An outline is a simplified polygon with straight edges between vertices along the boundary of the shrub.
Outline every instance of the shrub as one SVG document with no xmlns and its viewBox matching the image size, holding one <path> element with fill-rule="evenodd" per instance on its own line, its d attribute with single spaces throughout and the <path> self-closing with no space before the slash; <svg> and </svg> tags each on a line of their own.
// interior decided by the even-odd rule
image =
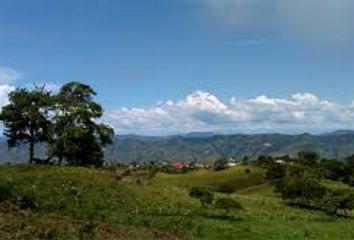
<svg viewBox="0 0 354 240">
<path fill-rule="evenodd" d="M 298 159 L 301 164 L 305 165 L 312 166 L 312 167 L 317 165 L 320 159 L 320 155 L 315 152 L 307 151 L 303 151 L 298 153 Z"/>
<path fill-rule="evenodd" d="M 216 171 L 220 171 L 225 169 L 229 166 L 227 165 L 228 163 L 228 162 L 226 158 L 225 157 L 221 157 L 223 158 L 220 158 L 214 162 L 214 170 Z"/>
<path fill-rule="evenodd" d="M 39 205 L 38 201 L 35 195 L 31 192 L 25 192 L 20 195 L 17 200 L 17 203 L 20 209 L 36 209 L 40 206 Z"/>
<path fill-rule="evenodd" d="M 217 209 L 221 209 L 225 210 L 224 217 L 226 217 L 230 210 L 233 209 L 242 209 L 242 205 L 238 202 L 233 199 L 229 198 L 219 198 L 221 199 L 217 199 L 215 203 L 215 208 Z"/>
<path fill-rule="evenodd" d="M 211 192 L 205 188 L 199 187 L 193 187 L 190 192 L 189 195 L 189 196 L 197 199 L 201 202 L 201 206 L 203 207 L 207 204 L 211 204 L 213 201 L 213 197 L 214 199 L 212 192 Z"/>
<path fill-rule="evenodd" d="M 286 170 L 286 166 L 276 163 L 272 164 L 268 167 L 268 170 L 266 174 L 266 179 L 272 181 L 276 181 L 281 179 L 284 178 Z"/>
<path fill-rule="evenodd" d="M 289 200 L 293 203 L 308 207 L 315 207 L 314 204 L 317 200 L 321 199 L 326 193 L 326 188 L 320 184 L 320 179 L 318 175 L 309 168 L 302 166 L 293 166 L 287 168 L 285 175 L 283 178 L 276 182 L 276 190 L 281 193 L 282 198 L 285 200 Z"/>
<path fill-rule="evenodd" d="M 234 192 L 234 188 L 233 185 L 229 184 L 221 184 L 223 185 L 219 185 L 216 190 L 217 192 L 224 193 L 232 193 Z"/>
<path fill-rule="evenodd" d="M 354 193 L 347 190 L 329 190 L 325 196 L 323 198 L 320 203 L 321 204 L 321 208 L 331 215 L 344 216 L 349 216 L 351 211 L 354 209 Z"/>
<path fill-rule="evenodd" d="M 16 197 L 15 196 L 13 186 L 9 183 L 2 183 L 4 184 L 0 184 L 0 202 L 8 200 L 11 200 Z"/>
</svg>

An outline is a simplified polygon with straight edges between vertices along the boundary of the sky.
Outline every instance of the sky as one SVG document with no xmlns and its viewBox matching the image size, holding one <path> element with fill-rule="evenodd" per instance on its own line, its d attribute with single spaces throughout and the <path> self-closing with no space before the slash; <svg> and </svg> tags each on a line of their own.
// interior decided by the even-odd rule
<svg viewBox="0 0 354 240">
<path fill-rule="evenodd" d="M 35 84 L 46 84 L 49 89 L 56 91 L 64 82 L 76 80 L 90 84 L 98 93 L 97 100 L 105 107 L 103 121 L 113 126 L 118 134 L 164 135 L 189 132 L 212 131 L 222 133 L 248 133 L 271 132 L 293 133 L 308 132 L 318 133 L 338 129 L 354 129 L 354 0 L 134 0 L 31 0 L 0 0 L 0 107 L 7 103 L 7 94 L 18 86 L 27 87 Z"/>
</svg>

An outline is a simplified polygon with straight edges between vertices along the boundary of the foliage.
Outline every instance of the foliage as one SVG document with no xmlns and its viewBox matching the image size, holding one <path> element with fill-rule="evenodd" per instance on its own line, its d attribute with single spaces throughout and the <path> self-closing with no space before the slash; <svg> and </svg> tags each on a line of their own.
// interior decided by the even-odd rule
<svg viewBox="0 0 354 240">
<path fill-rule="evenodd" d="M 56 108 L 56 112 L 54 119 L 53 140 L 51 146 L 51 151 L 52 155 L 58 157 L 60 163 L 64 158 L 70 165 L 81 166 L 88 166 L 92 165 L 97 166 L 103 166 L 103 147 L 112 142 L 112 138 L 114 133 L 112 129 L 106 125 L 96 123 L 96 120 L 102 116 L 103 110 L 101 106 L 92 99 L 96 94 L 94 90 L 89 86 L 78 82 L 69 82 L 61 87 L 59 93 L 55 96 Z"/>
<path fill-rule="evenodd" d="M 263 166 L 268 166 L 274 164 L 274 160 L 272 156 L 268 156 L 262 155 L 260 156 L 259 156 L 257 160 L 254 162 L 258 165 Z"/>
<path fill-rule="evenodd" d="M 325 195 L 321 201 L 321 207 L 327 212 L 333 215 L 342 216 L 349 216 L 350 212 L 354 209 L 354 192 L 348 189 L 344 189 L 339 190 L 328 190 L 326 195 Z"/>
<path fill-rule="evenodd" d="M 8 200 L 12 200 L 16 197 L 15 195 L 14 188 L 12 184 L 8 182 L 4 183 L 1 183 L 0 186 L 0 202 Z"/>
<path fill-rule="evenodd" d="M 305 165 L 312 166 L 312 167 L 317 165 L 320 159 L 320 157 L 318 153 L 309 151 L 302 151 L 298 153 L 298 162 L 303 165 Z"/>
<path fill-rule="evenodd" d="M 24 88 L 19 88 L 9 94 L 9 104 L 4 106 L 0 114 L 0 120 L 4 123 L 5 129 L 5 136 L 7 137 L 9 147 L 14 147 L 21 143 L 28 143 L 29 149 L 29 162 L 40 162 L 48 163 L 51 157 L 57 157 L 59 164 L 65 159 L 69 164 L 79 166 L 103 166 L 103 147 L 112 142 L 113 129 L 106 125 L 97 123 L 97 120 L 103 115 L 103 110 L 101 106 L 92 99 L 96 94 L 90 86 L 76 82 L 70 82 L 62 86 L 58 95 L 53 95 L 43 87 L 37 87 L 33 90 L 28 90 Z M 49 156 L 47 160 L 34 159 L 34 145 L 41 142 L 49 143 Z"/>
<path fill-rule="evenodd" d="M 225 211 L 225 212 L 224 216 L 228 216 L 227 215 L 231 209 L 242 209 L 242 205 L 238 202 L 231 198 L 220 198 L 216 200 L 215 205 L 214 203 L 215 208 L 220 209 L 224 209 Z"/>
<path fill-rule="evenodd" d="M 234 187 L 232 183 L 225 183 L 223 184 L 219 184 L 221 185 L 217 186 L 216 191 L 220 192 L 221 193 L 233 193 L 235 191 Z"/>
<path fill-rule="evenodd" d="M 312 211 L 302 208 L 294 208 L 284 204 L 273 191 L 273 187 L 265 183 L 259 185 L 258 177 L 264 173 L 264 169 L 253 166 L 239 166 L 223 171 L 201 170 L 175 175 L 159 173 L 152 179 L 147 181 L 141 186 L 134 184 L 136 178 L 140 178 L 139 172 L 133 172 L 126 180 L 117 182 L 111 170 L 63 166 L 62 167 L 31 165 L 13 165 L 9 166 L 0 166 L 0 185 L 10 182 L 10 189 L 14 190 L 16 196 L 25 195 L 31 189 L 39 205 L 39 209 L 19 209 L 16 202 L 0 202 L 0 235 L 2 239 L 77 239 L 81 237 L 93 239 L 230 239 L 268 240 L 289 239 L 314 239 L 329 240 L 354 239 L 353 218 L 331 218 L 319 211 Z M 244 211 L 237 211 L 237 217 L 220 217 L 225 210 L 212 207 L 201 209 L 198 202 L 188 196 L 190 183 L 199 186 L 208 186 L 214 181 L 218 184 L 224 182 L 234 182 L 237 190 L 232 196 L 244 207 Z M 243 172 L 247 167 L 253 171 L 248 176 Z M 334 188 L 339 183 L 333 182 Z M 231 216 L 232 208 L 227 216 Z M 223 194 L 217 194 L 219 199 Z M 168 176 L 176 180 L 171 181 Z M 244 185 L 246 179 L 248 185 Z"/>
<path fill-rule="evenodd" d="M 310 169 L 306 167 L 302 166 L 292 166 L 287 168 L 286 175 L 282 179 L 276 186 L 278 192 L 280 192 L 283 199 L 292 201 L 294 203 L 309 207 L 315 207 L 314 205 L 318 199 L 320 199 L 324 196 L 326 192 L 326 188 L 320 183 L 320 179 L 318 175 Z"/>
<path fill-rule="evenodd" d="M 337 181 L 342 181 L 350 172 L 350 170 L 348 166 L 343 162 L 338 160 L 333 159 L 327 160 L 329 159 L 323 159 L 320 163 L 320 167 L 324 172 L 326 178 Z"/>
<path fill-rule="evenodd" d="M 190 192 L 189 195 L 189 196 L 200 200 L 200 201 L 203 208 L 206 204 L 210 204 L 212 203 L 214 198 L 212 192 L 211 192 L 205 188 L 201 187 L 193 187 Z"/>
<path fill-rule="evenodd" d="M 220 171 L 226 169 L 228 166 L 227 167 L 228 161 L 226 157 L 222 157 L 218 159 L 214 162 L 214 170 L 216 171 Z"/>
<path fill-rule="evenodd" d="M 286 166 L 278 163 L 273 163 L 268 167 L 266 175 L 266 179 L 272 181 L 272 182 L 276 182 L 284 178 L 286 173 Z"/>
<path fill-rule="evenodd" d="M 18 88 L 9 94 L 9 104 L 3 107 L 0 115 L 0 119 L 3 123 L 5 128 L 4 135 L 7 137 L 8 147 L 15 147 L 20 143 L 28 143 L 29 149 L 29 161 L 30 163 L 34 162 L 34 144 L 41 142 L 47 142 L 50 138 L 50 133 L 49 129 L 51 123 L 49 118 L 49 114 L 52 103 L 51 101 L 50 92 L 46 91 L 43 87 L 36 86 L 34 90 L 30 91 L 24 88 Z"/>
</svg>

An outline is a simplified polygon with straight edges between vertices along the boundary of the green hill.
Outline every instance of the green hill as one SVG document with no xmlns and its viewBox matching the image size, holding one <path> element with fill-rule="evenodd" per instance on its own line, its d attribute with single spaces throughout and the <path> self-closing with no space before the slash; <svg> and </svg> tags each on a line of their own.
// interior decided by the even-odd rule
<svg viewBox="0 0 354 240">
<path fill-rule="evenodd" d="M 185 174 L 168 175 L 160 172 L 152 179 L 144 172 L 136 172 L 123 178 L 117 178 L 117 173 L 113 171 L 82 168 L 22 165 L 10 166 L 0 166 L 0 239 L 197 239 L 248 239 L 252 240 L 305 239 L 334 240 L 354 238 L 353 219 L 334 219 L 321 212 L 295 208 L 284 205 L 283 201 L 277 196 L 263 178 L 265 170 L 249 166 L 241 166 L 218 172 L 211 170 L 196 171 Z M 190 188 L 194 186 L 203 186 L 215 191 L 225 183 L 233 185 L 236 192 L 229 196 L 241 202 L 245 209 L 232 212 L 226 219 L 221 210 L 216 210 L 212 206 L 201 208 L 199 201 L 188 196 Z M 227 195 L 215 192 L 216 198 Z M 337 183 L 329 182 L 330 186 Z"/>
</svg>

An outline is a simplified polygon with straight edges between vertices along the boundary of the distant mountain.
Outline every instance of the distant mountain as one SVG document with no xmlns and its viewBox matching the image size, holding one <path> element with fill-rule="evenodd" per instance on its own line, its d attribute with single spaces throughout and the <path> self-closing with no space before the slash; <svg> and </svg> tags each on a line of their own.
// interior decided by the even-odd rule
<svg viewBox="0 0 354 240">
<path fill-rule="evenodd" d="M 341 130 L 334 132 L 318 135 L 304 134 L 296 135 L 274 134 L 265 134 L 245 135 L 241 134 L 227 135 L 217 135 L 213 133 L 193 133 L 181 135 L 161 137 L 137 136 L 139 135 L 116 136 L 113 144 L 106 149 L 106 156 L 108 160 L 113 161 L 131 162 L 134 161 L 138 162 L 155 161 L 165 162 L 172 161 L 190 161 L 205 162 L 212 161 L 221 156 L 232 156 L 239 160 L 246 155 L 253 157 L 261 155 L 266 155 L 281 156 L 287 154 L 295 157 L 299 151 L 317 151 L 322 157 L 329 158 L 338 158 L 342 159 L 354 153 L 354 131 Z M 3 138 L 0 142 L 0 162 L 7 162 L 15 161 L 19 162 L 26 161 L 27 157 L 27 150 L 24 146 L 20 149 L 7 150 L 6 143 Z M 45 148 L 43 145 L 38 147 L 37 154 L 43 155 Z"/>
</svg>

